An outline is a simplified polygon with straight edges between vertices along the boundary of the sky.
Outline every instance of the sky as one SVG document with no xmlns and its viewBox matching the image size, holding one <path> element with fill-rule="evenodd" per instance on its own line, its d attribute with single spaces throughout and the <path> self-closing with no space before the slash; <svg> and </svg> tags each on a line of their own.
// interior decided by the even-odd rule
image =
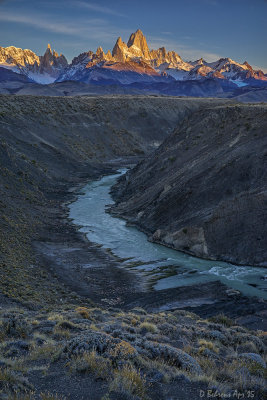
<svg viewBox="0 0 267 400">
<path fill-rule="evenodd" d="M 90 50 L 95 51 L 99 45 L 106 51 L 113 48 L 119 35 L 126 43 L 131 33 L 141 28 L 147 39 L 149 48 L 154 49 L 165 46 L 167 50 L 175 50 L 185 61 L 195 60 L 201 57 L 210 62 L 222 57 L 229 57 L 239 62 L 248 61 L 252 66 L 267 72 L 267 0 L 151 0 L 50 0 L 0 0 L 0 47 L 13 46 L 30 49 L 39 55 L 43 55 L 48 43 L 59 53 L 63 53 L 69 61 L 82 52 Z"/>
</svg>

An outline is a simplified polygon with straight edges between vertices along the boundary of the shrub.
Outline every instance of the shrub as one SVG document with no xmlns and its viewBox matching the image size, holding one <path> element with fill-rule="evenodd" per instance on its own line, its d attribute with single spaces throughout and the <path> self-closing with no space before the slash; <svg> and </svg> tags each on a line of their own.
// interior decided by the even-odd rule
<svg viewBox="0 0 267 400">
<path fill-rule="evenodd" d="M 110 390 L 119 393 L 130 396 L 139 396 L 140 399 L 146 399 L 146 389 L 145 384 L 146 386 L 145 376 L 142 376 L 140 372 L 134 368 L 126 364 L 121 370 L 116 370 L 114 378 L 110 385 Z"/>
<path fill-rule="evenodd" d="M 69 365 L 71 370 L 75 370 L 81 373 L 92 373 L 98 378 L 104 379 L 108 379 L 111 373 L 111 361 L 99 355 L 94 350 L 86 353 L 73 359 Z"/>
<path fill-rule="evenodd" d="M 36 399 L 35 395 L 33 391 L 29 391 L 22 394 L 16 391 L 14 392 L 13 390 L 13 392 L 8 394 L 7 396 L 7 400 L 34 400 Z"/>
<path fill-rule="evenodd" d="M 149 332 L 153 333 L 157 333 L 158 331 L 158 330 L 155 324 L 153 324 L 148 322 L 145 322 L 141 323 L 139 327 L 141 331 L 143 329 Z"/>
<path fill-rule="evenodd" d="M 118 343 L 117 343 L 114 348 L 110 351 L 110 355 L 116 359 L 129 359 L 134 357 L 137 356 L 137 352 L 136 349 L 127 342 L 126 341 L 122 341 Z"/>
<path fill-rule="evenodd" d="M 219 351 L 218 347 L 216 347 L 214 343 L 210 341 L 208 341 L 204 339 L 200 339 L 198 342 L 199 346 L 200 346 L 199 351 L 201 353 L 206 349 L 208 349 L 216 353 L 220 352 Z"/>
<path fill-rule="evenodd" d="M 4 318 L 1 322 L 0 327 L 1 337 L 2 341 L 6 336 L 10 337 L 14 337 L 25 338 L 28 336 L 29 332 L 29 327 L 27 323 L 21 318 L 15 315 L 12 314 L 8 317 Z"/>
<path fill-rule="evenodd" d="M 9 368 L 0 368 L 0 388 L 2 389 L 9 390 L 15 393 L 24 392 L 31 389 L 31 385 L 28 383 L 27 379 L 18 374 L 14 371 Z"/>
<path fill-rule="evenodd" d="M 231 327 L 234 323 L 234 321 L 228 317 L 223 314 L 218 314 L 218 315 L 211 317 L 208 320 L 215 323 L 221 324 L 227 327 Z"/>
<path fill-rule="evenodd" d="M 85 307 L 77 307 L 75 311 L 85 319 L 89 319 L 90 317 L 89 309 Z"/>
<path fill-rule="evenodd" d="M 30 359 L 33 360 L 48 359 L 52 361 L 55 361 L 59 356 L 61 352 L 61 346 L 55 345 L 57 344 L 50 342 L 52 343 L 47 343 L 41 346 L 35 346 L 32 351 L 30 355 Z"/>
</svg>

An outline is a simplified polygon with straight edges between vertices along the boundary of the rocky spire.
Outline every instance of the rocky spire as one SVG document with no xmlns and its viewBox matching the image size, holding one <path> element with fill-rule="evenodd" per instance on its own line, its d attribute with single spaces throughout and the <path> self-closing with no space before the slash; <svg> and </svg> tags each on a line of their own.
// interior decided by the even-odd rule
<svg viewBox="0 0 267 400">
<path fill-rule="evenodd" d="M 112 54 L 113 58 L 117 61 L 121 62 L 125 62 L 126 58 L 127 46 L 122 40 L 121 37 L 119 37 L 113 49 Z"/>
<path fill-rule="evenodd" d="M 150 52 L 148 47 L 147 42 L 145 37 L 140 29 L 139 29 L 134 33 L 132 33 L 128 41 L 127 45 L 130 51 L 131 49 L 131 47 L 134 46 L 139 49 L 140 49 L 142 54 L 143 58 L 148 59 L 150 59 Z"/>
<path fill-rule="evenodd" d="M 44 56 L 40 56 L 40 72 L 43 73 L 45 72 L 51 74 L 51 75 L 56 74 L 58 69 L 65 68 L 68 64 L 68 63 L 66 59 L 61 53 L 60 57 L 54 49 L 53 53 L 50 44 L 48 44 Z"/>
<path fill-rule="evenodd" d="M 112 55 L 109 49 L 108 52 L 106 54 L 106 60 L 108 61 L 112 61 L 113 59 Z"/>
<path fill-rule="evenodd" d="M 99 46 L 97 49 L 96 54 L 97 58 L 101 60 L 104 60 L 105 58 L 105 54 L 102 48 L 102 47 Z"/>
</svg>

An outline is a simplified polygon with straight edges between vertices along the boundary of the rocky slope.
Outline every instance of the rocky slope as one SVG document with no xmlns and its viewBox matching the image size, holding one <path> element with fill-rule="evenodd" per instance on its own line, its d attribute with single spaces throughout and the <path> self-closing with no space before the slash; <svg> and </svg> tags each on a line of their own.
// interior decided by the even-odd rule
<svg viewBox="0 0 267 400">
<path fill-rule="evenodd" d="M 266 240 L 266 204 L 267 172 L 266 157 L 267 107 L 263 105 L 230 106 L 226 105 L 195 113 L 182 123 L 151 157 L 138 165 L 124 177 L 123 176 L 114 188 L 113 194 L 117 202 L 113 212 L 125 218 L 145 231 L 152 240 L 204 258 L 219 259 L 241 264 L 267 265 Z"/>
</svg>

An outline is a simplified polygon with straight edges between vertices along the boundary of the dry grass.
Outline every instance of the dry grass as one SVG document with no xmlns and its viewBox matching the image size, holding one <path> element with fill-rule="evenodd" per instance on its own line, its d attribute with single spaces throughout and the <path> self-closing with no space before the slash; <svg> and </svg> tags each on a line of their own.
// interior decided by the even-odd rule
<svg viewBox="0 0 267 400">
<path fill-rule="evenodd" d="M 13 392 L 7 395 L 7 400 L 34 400 L 36 399 L 35 395 L 36 394 L 32 391 L 24 393 Z"/>
<path fill-rule="evenodd" d="M 45 360 L 55 361 L 59 356 L 61 351 L 61 346 L 57 343 L 53 341 L 50 342 L 45 344 L 41 346 L 33 346 L 33 348 L 29 356 L 29 359 L 33 361 L 38 360 L 44 359 Z"/>
<path fill-rule="evenodd" d="M 118 343 L 110 353 L 111 357 L 113 357 L 116 359 L 128 359 L 134 357 L 137 353 L 134 347 L 129 343 L 125 341 L 120 341 L 122 342 Z"/>
<path fill-rule="evenodd" d="M 199 352 L 202 353 L 203 353 L 205 349 L 208 349 L 216 353 L 219 353 L 219 349 L 213 342 L 205 340 L 206 339 L 201 339 L 198 341 L 199 347 L 200 345 Z"/>
<path fill-rule="evenodd" d="M 223 314 L 218 314 L 218 315 L 211 317 L 208 319 L 211 323 L 212 322 L 224 325 L 226 327 L 232 327 L 230 326 L 234 325 L 234 321 L 228 317 Z"/>
<path fill-rule="evenodd" d="M 158 329 L 156 325 L 149 322 L 144 322 L 139 325 L 140 330 L 141 329 L 146 329 L 148 332 L 153 333 L 157 333 L 158 331 Z"/>
<path fill-rule="evenodd" d="M 84 307 L 79 307 L 75 310 L 82 318 L 87 319 L 91 318 L 90 317 L 90 310 L 88 308 Z"/>
<path fill-rule="evenodd" d="M 48 392 L 46 393 L 41 393 L 40 395 L 40 399 L 43 400 L 66 400 L 66 397 L 62 396 L 63 395 L 53 394 Z"/>
<path fill-rule="evenodd" d="M 146 383 L 145 376 L 141 375 L 140 371 L 137 370 L 131 366 L 127 365 L 119 370 L 115 370 L 114 378 L 110 384 L 110 391 L 121 393 L 130 396 L 139 396 L 140 399 L 146 399 Z"/>
<path fill-rule="evenodd" d="M 99 378 L 107 380 L 112 374 L 112 366 L 110 360 L 100 356 L 94 351 L 92 351 L 82 354 L 84 355 L 78 356 L 73 358 L 70 363 L 67 364 L 72 372 L 76 371 L 80 373 L 90 373 L 94 374 L 96 378 Z"/>
</svg>

